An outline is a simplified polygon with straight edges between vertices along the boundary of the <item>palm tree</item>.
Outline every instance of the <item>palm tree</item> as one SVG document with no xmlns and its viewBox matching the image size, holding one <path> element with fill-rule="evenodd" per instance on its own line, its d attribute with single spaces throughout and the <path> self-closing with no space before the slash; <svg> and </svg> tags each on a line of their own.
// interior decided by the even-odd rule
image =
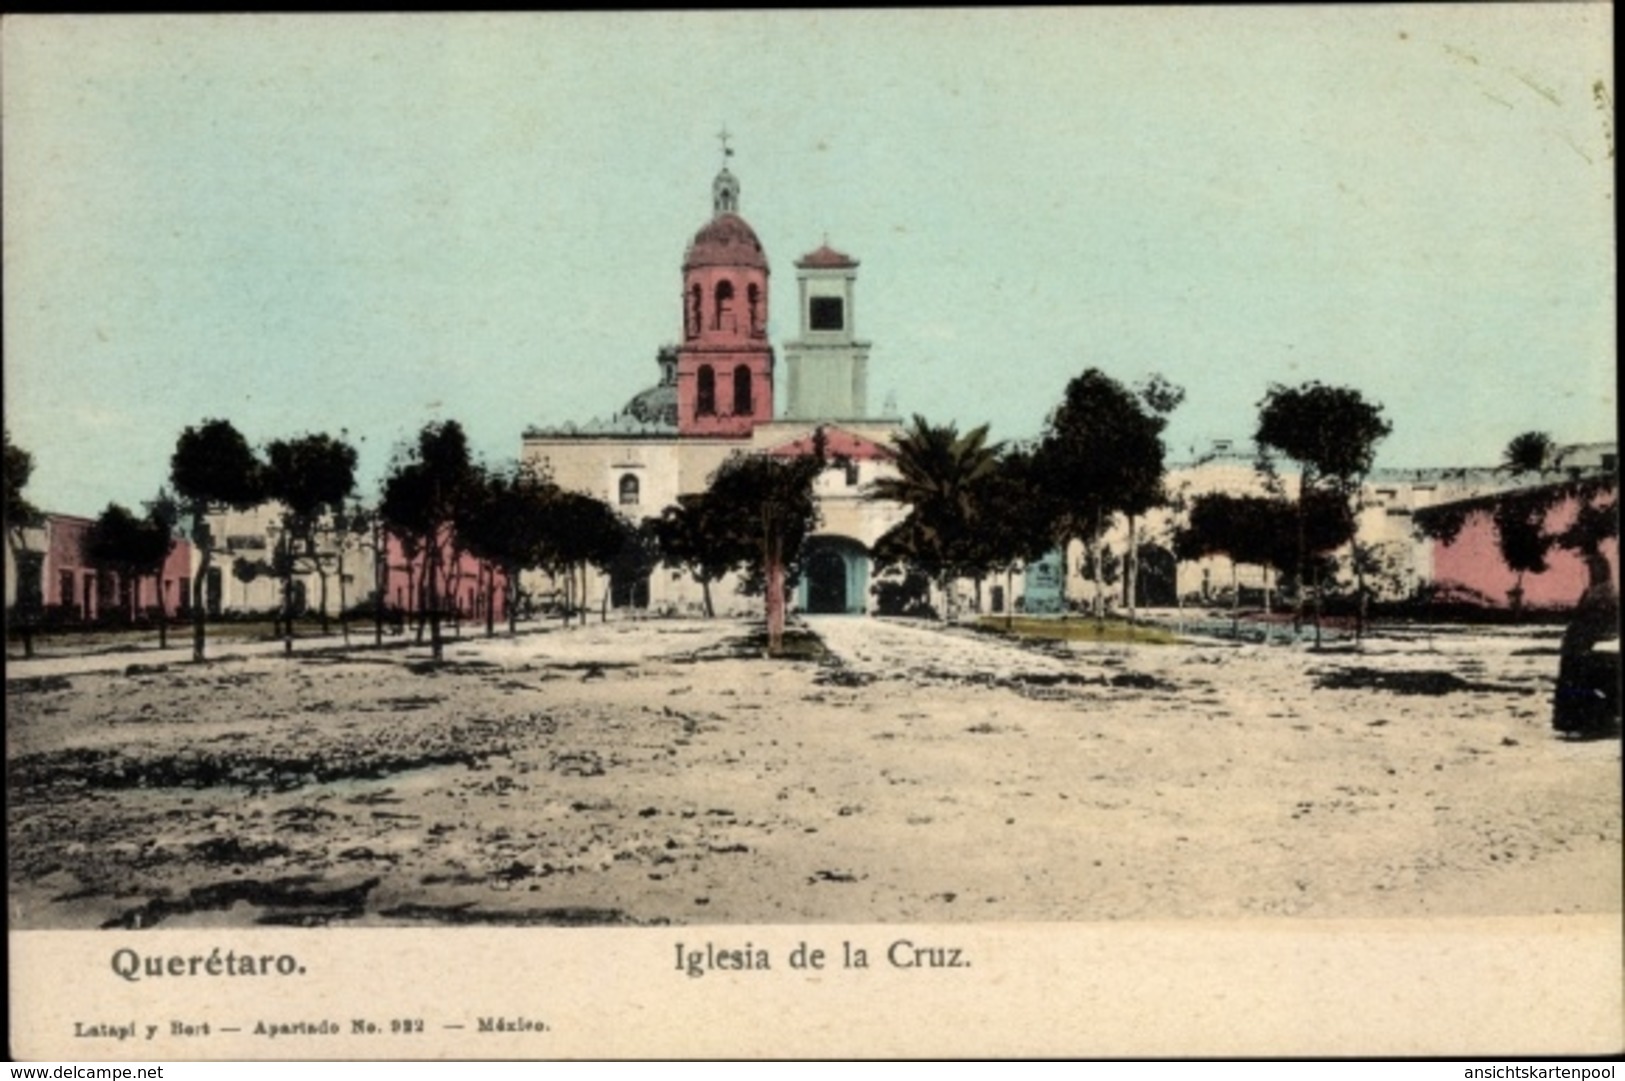
<svg viewBox="0 0 1625 1081">
<path fill-rule="evenodd" d="M 1516 575 L 1514 586 L 1508 592 L 1509 603 L 1514 612 L 1521 611 L 1526 573 L 1542 573 L 1547 570 L 1546 556 L 1556 542 L 1556 536 L 1547 532 L 1545 526 L 1549 512 L 1561 499 L 1555 489 L 1536 487 L 1506 494 L 1497 502 L 1492 511 L 1499 550 L 1504 562 Z M 1543 479 L 1555 467 L 1556 447 L 1548 433 L 1529 430 L 1514 437 L 1503 451 L 1500 469 L 1516 475 L 1534 473 Z"/>
<path fill-rule="evenodd" d="M 1556 445 L 1549 434 L 1538 431 L 1528 431 L 1515 436 L 1503 451 L 1501 469 L 1514 473 L 1546 473 L 1555 465 Z"/>
<path fill-rule="evenodd" d="M 947 613 L 948 585 L 956 570 L 975 570 L 975 533 L 972 526 L 976 513 L 976 487 L 995 470 L 1002 445 L 987 443 L 988 428 L 985 424 L 960 435 L 955 424 L 933 425 L 918 414 L 895 442 L 897 475 L 878 478 L 867 488 L 867 499 L 894 502 L 910 508 L 910 517 L 893 531 L 892 542 L 937 580 L 944 597 L 944 617 Z"/>
</svg>

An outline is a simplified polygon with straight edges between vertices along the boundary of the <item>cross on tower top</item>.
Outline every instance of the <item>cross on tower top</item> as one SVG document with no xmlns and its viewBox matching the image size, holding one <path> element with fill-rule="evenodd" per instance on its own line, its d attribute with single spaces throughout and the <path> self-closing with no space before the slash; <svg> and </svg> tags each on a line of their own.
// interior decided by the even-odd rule
<svg viewBox="0 0 1625 1081">
<path fill-rule="evenodd" d="M 717 135 L 722 148 L 724 160 L 724 164 L 726 164 L 726 159 L 731 157 L 733 153 L 732 148 L 728 145 L 729 141 L 732 137 L 724 125 Z"/>
</svg>

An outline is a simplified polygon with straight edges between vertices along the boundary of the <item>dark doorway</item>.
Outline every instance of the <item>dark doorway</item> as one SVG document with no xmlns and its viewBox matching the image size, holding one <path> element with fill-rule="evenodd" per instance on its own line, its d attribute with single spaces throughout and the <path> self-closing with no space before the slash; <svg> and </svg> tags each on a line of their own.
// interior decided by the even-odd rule
<svg viewBox="0 0 1625 1081">
<path fill-rule="evenodd" d="M 649 605 L 649 577 L 647 573 L 639 573 L 623 569 L 618 569 L 611 574 L 611 606 L 617 608 L 647 609 Z"/>
<path fill-rule="evenodd" d="M 818 548 L 809 553 L 806 570 L 808 582 L 807 597 L 807 612 L 814 614 L 847 613 L 848 609 L 847 600 L 847 563 L 840 553 L 828 548 Z"/>
<path fill-rule="evenodd" d="M 1177 605 L 1177 563 L 1171 552 L 1161 546 L 1146 544 L 1139 547 L 1135 603 L 1137 607 L 1172 607 Z M 1125 599 L 1128 585 L 1125 580 Z"/>
</svg>

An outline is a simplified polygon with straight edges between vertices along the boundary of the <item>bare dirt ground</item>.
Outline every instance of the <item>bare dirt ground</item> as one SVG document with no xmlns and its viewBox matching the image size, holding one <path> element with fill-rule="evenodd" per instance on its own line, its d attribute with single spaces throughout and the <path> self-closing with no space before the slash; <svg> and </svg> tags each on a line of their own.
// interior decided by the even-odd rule
<svg viewBox="0 0 1625 1081">
<path fill-rule="evenodd" d="M 970 631 L 865 619 L 808 620 L 831 652 L 821 660 L 765 661 L 749 646 L 747 625 L 728 621 L 628 622 L 454 644 L 440 667 L 414 649 L 272 655 L 94 673 L 12 664 L 6 684 L 10 925 L 13 929 L 241 925 L 593 924 L 1013 921 L 1608 913 L 1622 910 L 1620 742 L 1564 742 L 1549 729 L 1557 631 L 1387 634 L 1341 652 L 1200 642 L 1175 646 L 1018 645 Z"/>
</svg>

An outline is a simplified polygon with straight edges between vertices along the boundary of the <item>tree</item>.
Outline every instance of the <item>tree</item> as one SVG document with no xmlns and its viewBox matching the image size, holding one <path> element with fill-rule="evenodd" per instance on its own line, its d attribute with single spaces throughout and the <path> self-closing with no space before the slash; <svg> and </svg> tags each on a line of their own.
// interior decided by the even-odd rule
<svg viewBox="0 0 1625 1081">
<path fill-rule="evenodd" d="M 1546 473 L 1551 469 L 1555 459 L 1556 447 L 1550 435 L 1540 431 L 1527 431 L 1512 438 L 1503 452 L 1501 469 L 1513 473 Z"/>
<path fill-rule="evenodd" d="M 1136 516 L 1160 502 L 1165 452 L 1160 435 L 1166 422 L 1162 413 L 1177 404 L 1176 388 L 1157 378 L 1139 396 L 1093 367 L 1068 383 L 1062 403 L 1051 413 L 1035 459 L 1041 483 L 1055 504 L 1063 558 L 1072 539 L 1086 541 L 1097 576 L 1093 610 L 1098 620 L 1104 618 L 1104 588 L 1098 576 L 1102 563 L 1097 548 L 1112 516 L 1120 512 Z"/>
<path fill-rule="evenodd" d="M 229 421 L 214 419 L 182 431 L 171 459 L 170 481 L 181 502 L 181 514 L 188 520 L 190 537 L 200 559 L 192 585 L 194 662 L 205 660 L 205 618 L 207 581 L 215 548 L 206 516 L 223 508 L 248 510 L 262 501 L 262 466 L 244 438 Z"/>
<path fill-rule="evenodd" d="M 117 503 L 110 503 L 86 531 L 81 540 L 82 558 L 93 567 L 116 574 L 126 591 L 130 607 L 126 614 L 133 618 L 139 611 L 140 579 L 154 577 L 159 611 L 160 648 L 167 648 L 167 620 L 165 616 L 162 577 L 164 566 L 175 543 L 173 535 L 174 518 L 163 509 L 164 503 L 160 499 L 143 519 Z"/>
<path fill-rule="evenodd" d="M 1296 505 L 1298 512 L 1298 542 L 1294 567 L 1298 585 L 1294 600 L 1294 626 L 1301 629 L 1303 610 L 1303 584 L 1311 571 L 1308 514 L 1313 502 L 1310 494 L 1321 488 L 1332 493 L 1346 505 L 1371 467 L 1376 444 L 1389 434 L 1392 426 L 1383 418 L 1381 405 L 1367 402 L 1356 389 L 1328 386 L 1312 381 L 1294 388 L 1272 383 L 1260 405 L 1255 440 L 1262 451 L 1276 450 L 1298 464 L 1299 481 Z M 1315 622 L 1317 646 L 1320 638 L 1320 595 L 1318 570 L 1315 574 Z M 1326 510 L 1330 504 L 1317 504 Z"/>
<path fill-rule="evenodd" d="M 812 484 L 826 466 L 826 441 L 821 428 L 815 432 L 813 454 L 784 458 L 755 454 L 736 454 L 723 463 L 712 477 L 708 492 L 719 513 L 737 521 L 746 543 L 740 550 L 741 555 L 749 553 L 746 567 L 760 574 L 764 593 L 769 655 L 782 653 L 786 601 L 785 588 L 787 567 L 798 559 L 803 543 L 819 518 Z"/>
<path fill-rule="evenodd" d="M 552 523 L 561 494 L 544 472 L 524 464 L 501 471 L 480 471 L 457 515 L 457 533 L 471 554 L 502 570 L 506 592 L 505 602 L 510 634 L 516 633 L 520 575 L 523 570 L 542 567 L 553 561 L 555 547 Z M 492 578 L 487 579 L 487 634 L 493 632 Z"/>
<path fill-rule="evenodd" d="M 346 585 L 348 576 L 345 569 L 345 555 L 353 550 L 358 553 L 372 547 L 374 542 L 376 515 L 357 503 L 342 504 L 332 515 L 330 521 L 332 547 L 336 560 L 336 573 L 339 586 L 339 615 L 342 635 L 346 646 L 350 646 L 349 608 Z M 382 613 L 383 583 L 377 583 L 375 599 L 379 617 Z M 381 645 L 381 627 L 380 623 L 378 637 Z"/>
<path fill-rule="evenodd" d="M 16 603 L 26 658 L 34 655 L 33 633 L 40 593 L 37 567 L 30 582 L 25 574 L 25 564 L 32 562 L 35 555 L 28 546 L 27 530 L 38 523 L 40 516 L 38 511 L 23 495 L 34 468 L 33 458 L 30 452 L 12 443 L 8 429 L 4 429 L 3 463 L 5 490 L 4 527 L 17 579 Z"/>
<path fill-rule="evenodd" d="M 1154 426 L 1158 436 L 1154 458 L 1149 456 L 1135 471 L 1136 483 L 1130 487 L 1120 509 L 1126 515 L 1129 531 L 1127 581 L 1129 619 L 1132 624 L 1135 620 L 1141 543 L 1138 533 L 1138 519 L 1152 508 L 1168 501 L 1162 485 L 1165 473 L 1164 450 L 1160 436 L 1167 423 L 1167 416 L 1183 402 L 1185 393 L 1183 388 L 1154 373 L 1150 378 L 1135 387 L 1135 393 L 1149 414 L 1146 418 Z"/>
<path fill-rule="evenodd" d="M 908 561 L 936 579 L 944 599 L 943 616 L 948 618 L 949 585 L 954 577 L 980 572 L 975 529 L 977 486 L 995 472 L 1001 445 L 988 445 L 986 424 L 961 435 L 954 424 L 933 425 L 917 414 L 909 427 L 895 440 L 897 475 L 877 478 L 867 489 L 866 498 L 894 502 L 908 507 L 911 514 L 876 545 L 883 562 Z"/>
<path fill-rule="evenodd" d="M 1567 494 L 1561 486 L 1534 488 L 1508 494 L 1497 501 L 1491 513 L 1499 551 L 1506 566 L 1515 573 L 1516 579 L 1508 598 L 1514 613 L 1522 610 L 1524 576 L 1528 573 L 1543 573 L 1547 568 L 1546 557 L 1558 538 L 1546 531 L 1545 524 L 1549 513 Z M 1516 474 L 1536 473 L 1544 478 L 1554 467 L 1556 447 L 1548 433 L 1528 430 L 1514 437 L 1503 451 L 1501 469 Z"/>
<path fill-rule="evenodd" d="M 433 660 L 443 660 L 440 585 L 445 555 L 459 504 L 473 488 L 476 475 L 469 457 L 466 435 L 456 421 L 430 423 L 420 430 L 416 444 L 400 452 L 384 482 L 379 514 L 405 544 L 414 547 L 423 561 L 423 583 L 419 611 L 427 614 Z"/>
<path fill-rule="evenodd" d="M 357 452 L 350 444 L 322 433 L 271 442 L 267 447 L 263 494 L 283 507 L 280 549 L 275 565 L 281 583 L 285 651 L 293 651 L 292 577 L 301 571 L 317 573 L 320 585 L 320 613 L 324 635 L 328 630 L 327 580 L 328 570 L 324 555 L 318 548 L 317 535 L 327 517 L 338 513 L 353 490 Z"/>
<path fill-rule="evenodd" d="M 666 507 L 659 517 L 646 520 L 663 562 L 670 567 L 686 569 L 702 589 L 704 611 L 707 618 L 715 617 L 710 583 L 720 580 L 734 567 L 748 560 L 748 552 L 741 551 L 748 541 L 708 492 L 680 495 L 677 502 Z"/>
<path fill-rule="evenodd" d="M 1541 574 L 1548 569 L 1547 556 L 1558 538 L 1546 530 L 1547 517 L 1560 498 L 1556 488 L 1536 488 L 1506 494 L 1497 500 L 1491 512 L 1499 552 L 1506 566 L 1515 573 L 1515 582 L 1507 597 L 1513 612 L 1521 612 L 1524 594 L 1523 581 L 1527 573 Z"/>
<path fill-rule="evenodd" d="M 1038 482 L 1032 454 L 1026 450 L 1010 449 L 1000 454 L 992 470 L 981 477 L 972 485 L 973 534 L 979 554 L 978 562 L 989 570 L 1003 571 L 1006 577 L 1006 625 L 1013 624 L 1013 576 L 1016 570 L 1041 558 L 1050 547 L 1054 514 Z"/>
<path fill-rule="evenodd" d="M 1181 560 L 1197 560 L 1217 555 L 1225 556 L 1231 564 L 1232 616 L 1232 637 L 1239 635 L 1239 612 L 1240 594 L 1238 568 L 1244 562 L 1253 562 L 1243 558 L 1243 552 L 1255 532 L 1250 526 L 1248 498 L 1262 502 L 1261 497 L 1243 497 L 1220 492 L 1198 494 L 1191 502 L 1186 522 L 1175 534 L 1174 549 L 1176 557 Z"/>
<path fill-rule="evenodd" d="M 565 573 L 567 585 L 565 619 L 567 624 L 572 613 L 579 611 L 583 625 L 587 617 L 587 567 L 592 566 L 607 572 L 621 553 L 628 524 L 608 504 L 597 498 L 578 492 L 562 491 L 552 500 L 547 522 L 546 550 L 550 554 L 555 570 Z"/>
</svg>

